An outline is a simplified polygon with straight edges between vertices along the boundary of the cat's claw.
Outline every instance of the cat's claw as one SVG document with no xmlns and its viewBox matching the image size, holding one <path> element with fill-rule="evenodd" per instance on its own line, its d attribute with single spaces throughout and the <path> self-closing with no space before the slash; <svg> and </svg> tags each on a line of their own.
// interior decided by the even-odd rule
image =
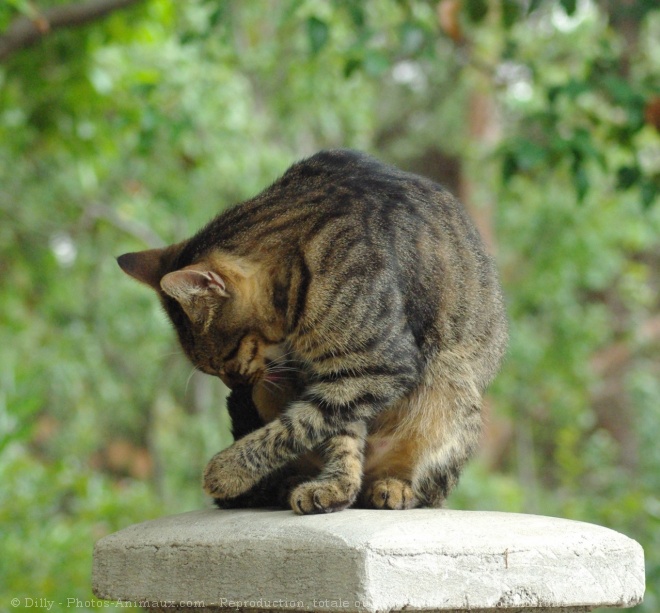
<svg viewBox="0 0 660 613">
<path fill-rule="evenodd" d="M 358 488 L 346 487 L 337 481 L 325 480 L 315 480 L 306 482 L 296 487 L 292 492 L 289 499 L 290 506 L 295 513 L 303 515 L 310 514 L 328 513 L 343 510 L 354 502 Z"/>
</svg>

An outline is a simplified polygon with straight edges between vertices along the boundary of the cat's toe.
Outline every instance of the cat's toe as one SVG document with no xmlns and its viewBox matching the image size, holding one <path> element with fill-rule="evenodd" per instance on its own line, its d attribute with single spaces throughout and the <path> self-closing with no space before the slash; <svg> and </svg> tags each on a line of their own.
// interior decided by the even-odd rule
<svg viewBox="0 0 660 613">
<path fill-rule="evenodd" d="M 292 475 L 282 480 L 279 487 L 277 500 L 279 505 L 283 508 L 288 508 L 292 499 L 292 492 L 300 485 L 309 481 L 309 475 Z"/>
<path fill-rule="evenodd" d="M 289 502 L 293 511 L 298 514 L 315 514 L 339 511 L 348 507 L 354 501 L 356 493 L 354 488 L 342 487 L 338 482 L 317 480 L 304 483 L 296 487 L 290 495 Z"/>
<path fill-rule="evenodd" d="M 386 478 L 374 481 L 372 485 L 368 488 L 365 496 L 367 505 L 373 508 L 380 509 L 401 510 L 413 508 L 418 506 L 418 502 L 414 494 L 410 482 L 395 478 Z"/>
</svg>

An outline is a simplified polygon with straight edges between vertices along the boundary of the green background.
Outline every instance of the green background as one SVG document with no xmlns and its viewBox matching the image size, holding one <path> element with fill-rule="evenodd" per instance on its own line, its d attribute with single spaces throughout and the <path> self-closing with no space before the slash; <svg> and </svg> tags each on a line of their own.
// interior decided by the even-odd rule
<svg viewBox="0 0 660 613">
<path fill-rule="evenodd" d="M 469 466 L 448 505 L 454 508 L 533 512 L 595 522 L 626 533 L 645 546 L 648 592 L 639 612 L 660 610 L 660 186 L 660 13 L 655 2 L 419 0 L 139 1 L 76 28 L 58 27 L 54 16 L 76 2 L 12 0 L 0 3 L 0 552 L 0 611 L 11 610 L 11 598 L 91 601 L 91 553 L 95 540 L 130 523 L 206 506 L 199 479 L 206 460 L 230 441 L 222 384 L 198 373 L 184 360 L 154 295 L 122 274 L 114 259 L 119 254 L 184 239 L 224 207 L 258 193 L 298 159 L 326 147 L 354 147 L 443 182 L 465 201 L 500 264 L 512 328 L 508 359 L 488 398 L 486 434 L 480 456 Z M 24 19 L 41 35 L 25 46 L 12 36 Z"/>
</svg>

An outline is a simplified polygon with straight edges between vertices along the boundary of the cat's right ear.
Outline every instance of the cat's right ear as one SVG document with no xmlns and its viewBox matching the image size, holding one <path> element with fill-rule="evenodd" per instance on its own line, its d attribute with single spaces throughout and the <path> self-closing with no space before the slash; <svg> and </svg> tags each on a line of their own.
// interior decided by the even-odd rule
<svg viewBox="0 0 660 613">
<path fill-rule="evenodd" d="M 143 251 L 123 254 L 117 258 L 117 262 L 123 271 L 132 277 L 156 290 L 160 290 L 160 283 L 162 276 L 162 256 L 166 249 L 152 249 Z"/>
</svg>

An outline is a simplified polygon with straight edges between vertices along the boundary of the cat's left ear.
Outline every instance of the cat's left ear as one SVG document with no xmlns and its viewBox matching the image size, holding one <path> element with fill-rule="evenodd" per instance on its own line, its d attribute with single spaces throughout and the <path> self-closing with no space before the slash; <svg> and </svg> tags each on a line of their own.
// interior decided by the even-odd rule
<svg viewBox="0 0 660 613">
<path fill-rule="evenodd" d="M 160 280 L 160 286 L 164 292 L 179 301 L 188 301 L 192 298 L 202 295 L 213 295 L 225 297 L 229 297 L 224 279 L 216 272 L 209 270 L 199 270 L 188 268 L 169 273 Z"/>
<path fill-rule="evenodd" d="M 209 299 L 229 296 L 224 279 L 216 271 L 188 268 L 166 274 L 160 281 L 160 287 L 166 294 L 177 300 L 188 316 L 192 321 L 199 322 L 207 318 L 210 308 Z"/>
</svg>

